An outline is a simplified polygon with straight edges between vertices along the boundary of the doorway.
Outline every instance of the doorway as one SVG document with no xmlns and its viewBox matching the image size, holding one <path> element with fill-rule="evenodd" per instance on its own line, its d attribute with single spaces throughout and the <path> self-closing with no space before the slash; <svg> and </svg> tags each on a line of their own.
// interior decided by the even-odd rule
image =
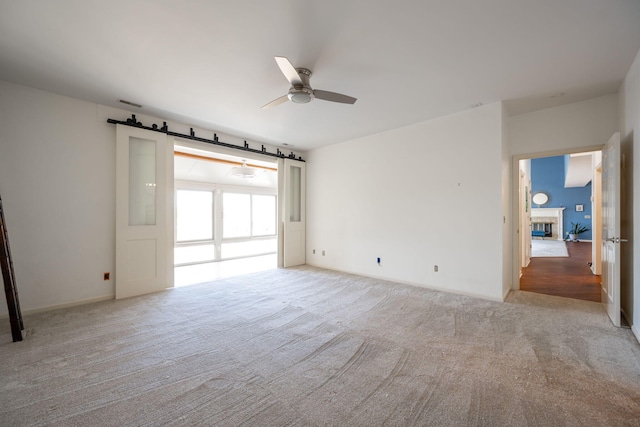
<svg viewBox="0 0 640 427">
<path fill-rule="evenodd" d="M 601 193 L 599 169 L 602 157 L 600 151 L 563 153 L 518 160 L 518 164 L 519 250 L 519 268 L 518 281 L 520 290 L 592 301 L 600 303 L 601 285 L 601 255 L 600 251 L 601 243 L 600 229 L 601 225 Z M 577 236 L 573 236 L 573 231 L 582 231 Z"/>
<path fill-rule="evenodd" d="M 254 272 L 277 268 L 278 229 L 276 219 L 277 215 L 278 169 L 277 163 L 263 160 L 242 158 L 231 154 L 212 152 L 186 145 L 176 144 L 174 152 L 174 195 L 175 199 L 174 226 L 174 279 L 176 287 L 216 280 Z"/>
</svg>

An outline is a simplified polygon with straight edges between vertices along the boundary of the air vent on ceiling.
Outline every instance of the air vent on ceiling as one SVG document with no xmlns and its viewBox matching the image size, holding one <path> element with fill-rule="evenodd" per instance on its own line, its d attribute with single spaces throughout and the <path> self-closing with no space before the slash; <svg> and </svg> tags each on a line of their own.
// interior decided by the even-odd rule
<svg viewBox="0 0 640 427">
<path fill-rule="evenodd" d="M 119 102 L 125 104 L 139 108 L 142 108 L 142 105 L 132 102 L 125 100 L 120 99 Z"/>
</svg>

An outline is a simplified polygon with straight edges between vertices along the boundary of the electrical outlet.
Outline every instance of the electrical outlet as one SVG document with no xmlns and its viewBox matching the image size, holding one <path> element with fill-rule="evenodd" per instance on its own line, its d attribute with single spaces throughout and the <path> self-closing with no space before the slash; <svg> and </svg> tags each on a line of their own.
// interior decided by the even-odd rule
<svg viewBox="0 0 640 427">
<path fill-rule="evenodd" d="M 316 254 L 316 250 L 314 248 L 313 250 L 313 254 Z"/>
<path fill-rule="evenodd" d="M 381 259 L 379 256 L 377 259 L 377 264 L 380 265 L 381 263 Z"/>
<path fill-rule="evenodd" d="M 103 277 L 104 279 L 104 281 L 106 281 L 110 280 L 110 274 L 109 272 L 105 272 Z"/>
<path fill-rule="evenodd" d="M 325 250 L 322 250 L 322 256 L 325 256 Z"/>
<path fill-rule="evenodd" d="M 434 265 L 434 272 L 438 272 L 438 265 Z"/>
</svg>

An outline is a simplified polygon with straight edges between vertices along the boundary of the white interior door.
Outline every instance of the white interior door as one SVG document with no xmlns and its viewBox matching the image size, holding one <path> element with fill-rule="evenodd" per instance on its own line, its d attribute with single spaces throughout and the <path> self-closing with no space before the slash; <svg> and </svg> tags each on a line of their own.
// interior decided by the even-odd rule
<svg viewBox="0 0 640 427">
<path fill-rule="evenodd" d="M 304 162 L 288 159 L 281 159 L 279 166 L 279 184 L 281 239 L 279 262 L 280 267 L 289 267 L 306 264 L 306 211 L 305 207 L 306 201 L 305 191 L 306 185 L 306 171 Z"/>
<path fill-rule="evenodd" d="M 620 143 L 620 133 L 615 133 L 604 147 L 602 161 L 602 239 L 603 243 L 602 258 L 602 286 L 601 301 L 605 306 L 608 314 L 615 326 L 620 326 L 620 205 L 620 168 L 621 164 Z"/>
<path fill-rule="evenodd" d="M 173 286 L 173 145 L 169 143 L 167 134 L 121 125 L 117 125 L 116 146 L 116 263 L 115 291 L 117 299 L 159 291 Z"/>
</svg>

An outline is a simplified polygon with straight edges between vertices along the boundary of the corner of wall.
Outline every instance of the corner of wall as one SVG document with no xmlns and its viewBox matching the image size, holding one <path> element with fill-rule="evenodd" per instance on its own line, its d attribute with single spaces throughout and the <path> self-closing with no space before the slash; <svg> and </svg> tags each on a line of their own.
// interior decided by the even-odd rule
<svg viewBox="0 0 640 427">
<path fill-rule="evenodd" d="M 505 106 L 503 102 L 500 103 L 501 113 L 501 146 L 502 168 L 502 212 L 503 216 L 502 233 L 502 280 L 503 302 L 513 285 L 512 281 L 513 257 L 514 212 L 512 208 L 512 200 L 513 194 L 512 187 L 514 184 L 512 178 L 512 163 L 509 143 L 508 126 L 508 114 Z"/>
<path fill-rule="evenodd" d="M 640 167 L 640 150 L 638 146 L 638 140 L 640 133 L 640 50 L 636 56 L 619 89 L 618 102 L 619 128 L 621 139 L 621 145 L 623 157 L 622 178 L 625 183 L 623 199 L 628 202 L 623 212 L 622 231 L 630 240 L 631 250 L 622 250 L 621 286 L 622 307 L 629 316 L 635 337 L 640 341 L 640 275 L 633 267 L 640 265 L 640 227 L 636 226 L 634 219 L 640 211 L 640 175 L 633 170 Z"/>
</svg>

